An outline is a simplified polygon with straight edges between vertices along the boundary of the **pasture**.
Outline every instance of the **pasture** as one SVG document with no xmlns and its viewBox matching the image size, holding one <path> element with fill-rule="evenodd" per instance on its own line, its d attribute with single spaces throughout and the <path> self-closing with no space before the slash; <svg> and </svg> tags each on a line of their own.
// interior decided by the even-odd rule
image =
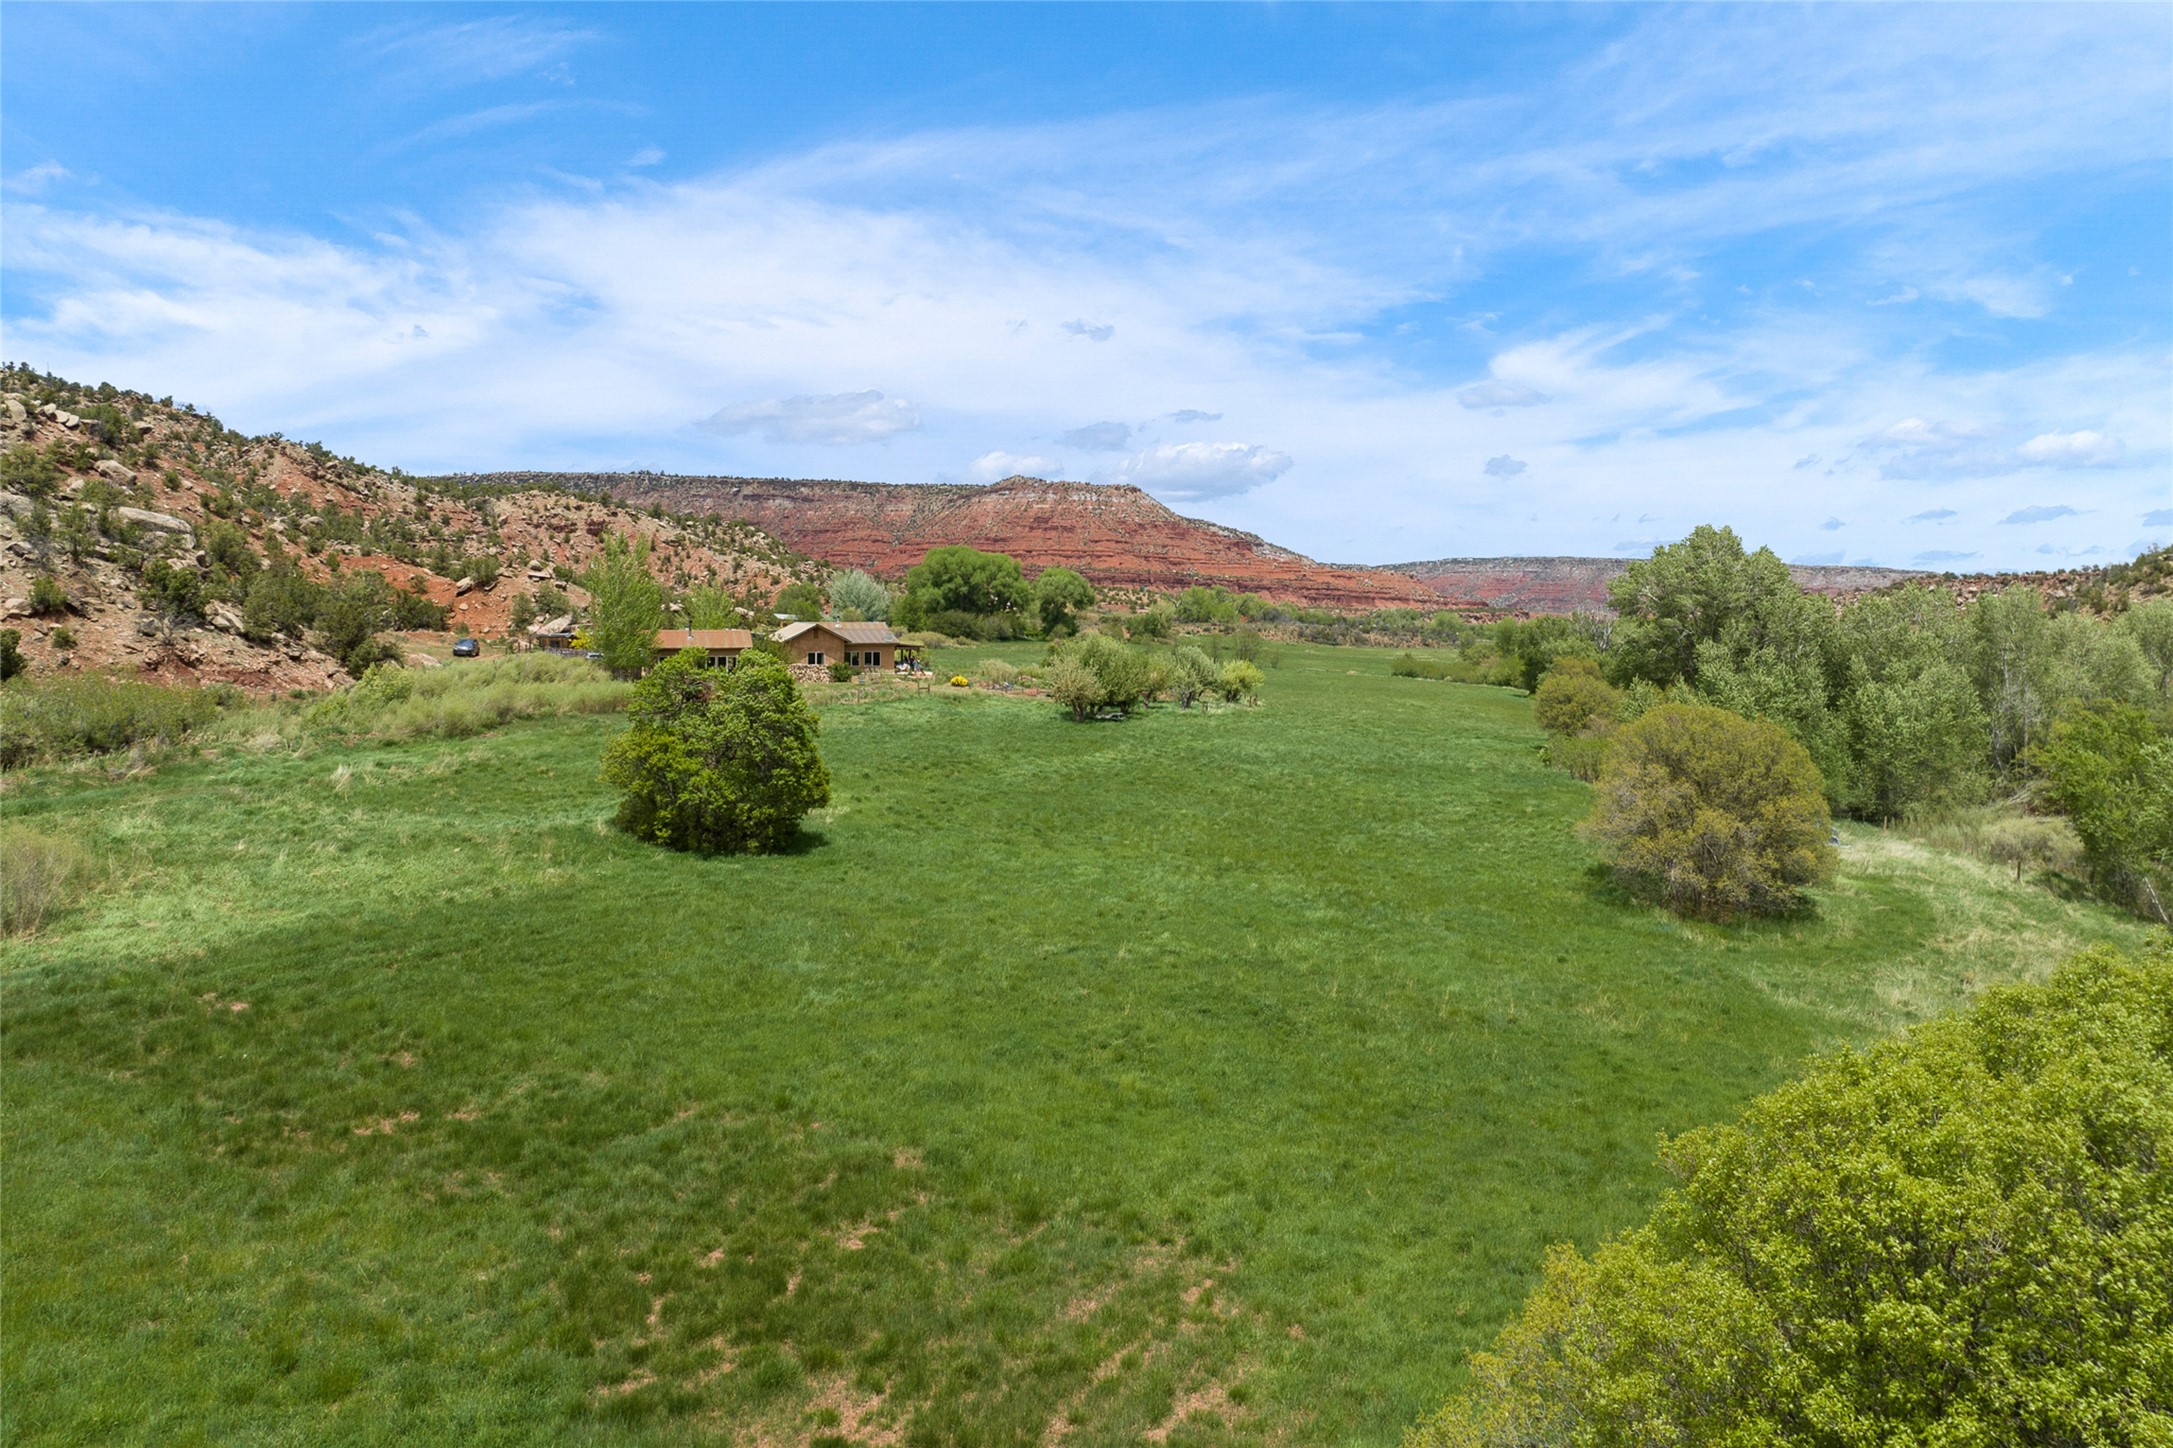
<svg viewBox="0 0 2173 1448">
<path fill-rule="evenodd" d="M 773 858 L 682 858 L 613 834 L 596 763 L 616 716 L 530 720 L 472 739 L 222 751 L 120 782 L 88 769 L 17 777 L 3 802 L 10 821 L 84 839 L 112 877 L 90 902 L 0 952 L 4 1043 L 4 1431 L 9 1442 L 1015 1444 L 1394 1443 L 1518 1306 L 1550 1241 L 1592 1242 L 1640 1218 L 1659 1188 L 1655 1137 L 1725 1117 L 1818 1052 L 1894 1030 L 2094 940 L 2137 941 L 2142 926 L 1972 861 L 1845 826 L 1842 876 L 1805 918 L 1743 927 L 1691 926 L 1614 894 L 1572 832 L 1588 787 L 1541 766 L 1527 700 L 1509 691 L 1388 677 L 1386 652 L 1285 646 L 1258 709 L 1156 710 L 1124 724 L 1072 725 L 1052 703 L 955 689 L 818 694 L 835 797 L 797 851 Z M 1038 654 L 1016 645 L 940 655 L 938 677 L 987 657 Z"/>
</svg>

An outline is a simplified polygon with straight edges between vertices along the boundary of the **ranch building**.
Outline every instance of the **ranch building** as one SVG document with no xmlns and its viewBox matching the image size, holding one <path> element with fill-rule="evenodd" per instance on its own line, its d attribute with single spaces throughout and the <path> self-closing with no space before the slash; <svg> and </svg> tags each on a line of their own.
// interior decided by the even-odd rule
<svg viewBox="0 0 2173 1448">
<path fill-rule="evenodd" d="M 780 629 L 774 637 L 785 646 L 788 662 L 817 666 L 840 662 L 855 668 L 877 668 L 896 667 L 902 643 L 885 622 L 795 622 Z"/>
<path fill-rule="evenodd" d="M 732 628 L 716 629 L 666 628 L 656 633 L 655 650 L 661 656 L 693 650 L 701 650 L 710 666 L 732 668 L 741 653 L 754 645 L 753 635 L 749 630 Z"/>
</svg>

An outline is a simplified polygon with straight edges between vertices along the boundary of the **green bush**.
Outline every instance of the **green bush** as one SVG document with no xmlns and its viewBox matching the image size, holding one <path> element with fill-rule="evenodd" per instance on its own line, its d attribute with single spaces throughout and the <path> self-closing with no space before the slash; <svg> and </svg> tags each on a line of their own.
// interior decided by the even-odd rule
<svg viewBox="0 0 2173 1448">
<path fill-rule="evenodd" d="M 1678 912 L 1723 920 L 1744 914 L 1780 914 L 1801 904 L 1801 888 L 1829 876 L 1835 862 L 1822 781 L 1807 752 L 1781 728 L 1767 720 L 1750 720 L 1710 706 L 1671 703 L 1660 706 L 1615 732 L 1601 768 L 1592 813 L 1580 829 L 1609 850 L 1617 877 L 1633 888 L 1650 891 Z"/>
<path fill-rule="evenodd" d="M 1221 670 L 1217 686 L 1218 691 L 1227 702 L 1256 702 L 1259 690 L 1264 681 L 1264 675 L 1257 665 L 1245 660 L 1234 660 Z"/>
<path fill-rule="evenodd" d="M 78 643 L 70 627 L 64 626 L 57 626 L 50 633 L 49 642 L 56 651 L 65 652 L 72 651 Z"/>
<path fill-rule="evenodd" d="M 0 934 L 23 935 L 35 933 L 51 915 L 75 902 L 87 890 L 95 870 L 91 854 L 74 840 L 20 827 L 0 828 Z"/>
<path fill-rule="evenodd" d="M 830 681 L 837 683 L 851 682 L 858 672 L 853 666 L 841 660 L 834 660 L 828 666 L 827 671 Z"/>
<path fill-rule="evenodd" d="M 1613 727 L 1623 694 L 1602 679 L 1597 662 L 1589 657 L 1571 655 L 1558 658 L 1539 683 L 1533 695 L 1534 717 L 1544 731 L 1557 736 L 1571 736 Z"/>
<path fill-rule="evenodd" d="M 2097 888 L 2108 898 L 2162 923 L 2173 925 L 2173 738 L 2158 729 L 2143 710 L 2122 703 L 2075 707 L 2054 724 L 2046 740 L 2030 751 L 2029 761 L 2044 777 L 2050 798 L 2073 821 Z"/>
<path fill-rule="evenodd" d="M 41 573 L 32 580 L 29 602 L 33 615 L 43 615 L 65 611 L 69 601 L 66 591 L 56 578 Z"/>
<path fill-rule="evenodd" d="M 34 681 L 19 680 L 0 690 L 0 767 L 15 768 L 34 763 L 118 752 L 140 745 L 168 746 L 216 717 L 224 694 L 211 689 L 172 687 L 103 673 L 61 674 Z"/>
<path fill-rule="evenodd" d="M 1407 1448 L 1539 1448 L 1543 1445 L 1940 1445 L 1944 1448 L 2173 1443 L 2173 1171 L 2173 955 L 2162 943 L 2140 960 L 2100 949 L 2066 964 L 2045 983 L 1989 991 L 1976 1007 L 1861 1054 L 1844 1054 L 1752 1104 L 1736 1124 L 1698 1130 L 1664 1145 L 1661 1160 L 1677 1182 L 1646 1225 L 1604 1244 L 1589 1259 L 1565 1244 L 1549 1254 L 1542 1282 L 1491 1351 L 1474 1357 L 1471 1388 L 1407 1437 Z"/>
<path fill-rule="evenodd" d="M 1051 692 L 1077 722 L 1105 714 L 1126 715 L 1141 706 L 1151 679 L 1147 659 L 1137 650 L 1103 635 L 1087 633 L 1051 646 L 1048 653 Z"/>
<path fill-rule="evenodd" d="M 11 680 L 23 672 L 27 662 L 20 650 L 21 632 L 15 629 L 0 629 L 0 682 Z M 0 751 L 5 749 L 5 740 L 0 738 Z"/>
<path fill-rule="evenodd" d="M 829 801 L 829 777 L 816 749 L 817 719 L 801 697 L 785 665 L 768 654 L 750 650 L 730 672 L 708 668 L 691 654 L 679 654 L 657 666 L 635 688 L 627 706 L 631 725 L 605 752 L 602 779 L 625 792 L 616 818 L 620 827 L 638 837 L 678 849 L 705 852 L 753 852 L 779 849 L 796 834 L 805 815 Z"/>
<path fill-rule="evenodd" d="M 35 499 L 51 498 L 57 490 L 64 476 L 63 470 L 48 456 L 32 445 L 18 444 L 7 449 L 0 457 L 0 489 L 24 494 Z"/>
</svg>

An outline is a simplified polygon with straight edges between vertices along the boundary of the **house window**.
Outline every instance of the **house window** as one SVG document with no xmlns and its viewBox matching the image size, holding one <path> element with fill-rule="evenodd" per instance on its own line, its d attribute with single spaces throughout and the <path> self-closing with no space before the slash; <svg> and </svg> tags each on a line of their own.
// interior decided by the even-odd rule
<svg viewBox="0 0 2173 1448">
<path fill-rule="evenodd" d="M 825 663 L 825 654 L 820 651 L 812 651 L 807 654 L 807 664 L 815 666 L 819 666 Z"/>
</svg>

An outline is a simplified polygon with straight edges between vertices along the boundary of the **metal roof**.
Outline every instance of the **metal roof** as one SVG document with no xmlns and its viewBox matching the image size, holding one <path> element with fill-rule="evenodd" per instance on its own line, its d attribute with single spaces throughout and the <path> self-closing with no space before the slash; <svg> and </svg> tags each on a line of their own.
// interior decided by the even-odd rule
<svg viewBox="0 0 2173 1448">
<path fill-rule="evenodd" d="M 753 646 L 753 635 L 749 630 L 732 628 L 718 629 L 666 628 L 656 634 L 655 647 L 660 651 L 700 648 L 708 650 L 745 650 Z"/>
<path fill-rule="evenodd" d="M 788 625 L 777 632 L 775 638 L 780 642 L 788 642 L 812 630 L 819 629 L 827 631 L 848 644 L 863 645 L 897 644 L 899 640 L 888 624 L 879 622 L 805 621 Z"/>
</svg>

